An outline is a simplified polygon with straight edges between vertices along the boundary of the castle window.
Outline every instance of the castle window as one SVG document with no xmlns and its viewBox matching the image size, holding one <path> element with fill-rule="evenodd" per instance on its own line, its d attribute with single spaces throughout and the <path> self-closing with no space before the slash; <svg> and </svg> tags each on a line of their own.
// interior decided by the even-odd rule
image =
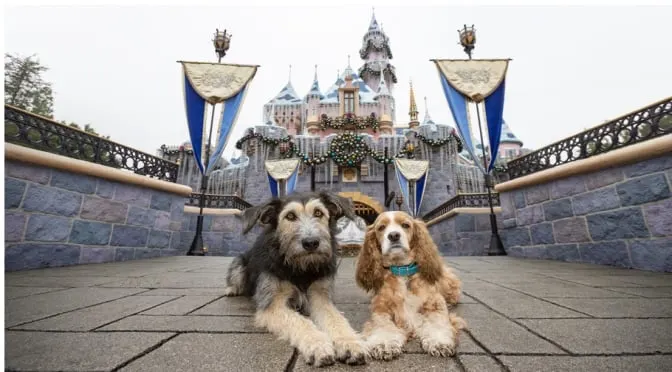
<svg viewBox="0 0 672 372">
<path fill-rule="evenodd" d="M 355 110 L 354 109 L 354 92 L 344 92 L 344 113 L 347 114 L 349 113 L 354 114 Z"/>
</svg>

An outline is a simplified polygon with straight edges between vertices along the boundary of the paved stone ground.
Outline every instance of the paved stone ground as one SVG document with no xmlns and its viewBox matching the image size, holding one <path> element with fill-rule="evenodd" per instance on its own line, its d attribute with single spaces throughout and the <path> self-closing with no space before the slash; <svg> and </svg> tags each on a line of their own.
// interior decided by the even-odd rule
<svg viewBox="0 0 672 372">
<path fill-rule="evenodd" d="M 83 371 L 106 370 L 139 371 L 282 371 L 293 353 L 291 347 L 252 325 L 252 304 L 244 298 L 223 298 L 222 288 L 230 258 L 210 257 L 166 257 L 139 261 L 6 273 L 5 346 L 7 370 L 28 371 Z M 496 257 L 451 257 L 446 260 L 463 278 L 466 295 L 457 310 L 469 322 L 469 330 L 462 335 L 458 356 L 449 360 L 424 355 L 416 341 L 408 345 L 406 354 L 394 362 L 374 362 L 365 367 L 332 366 L 329 371 L 359 370 L 376 371 L 667 371 L 672 370 L 672 275 L 583 264 Z M 354 259 L 346 258 L 341 262 L 335 303 L 359 330 L 368 315 L 368 298 L 353 284 Z M 299 358 L 294 371 L 312 370 Z"/>
</svg>

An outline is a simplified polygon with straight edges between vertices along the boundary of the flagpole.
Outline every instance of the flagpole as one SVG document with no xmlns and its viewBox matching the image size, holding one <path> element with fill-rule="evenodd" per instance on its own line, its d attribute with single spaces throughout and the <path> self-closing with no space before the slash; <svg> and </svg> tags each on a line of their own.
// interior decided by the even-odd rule
<svg viewBox="0 0 672 372">
<path fill-rule="evenodd" d="M 210 161 L 210 153 L 216 105 L 213 103 L 211 106 L 211 117 L 207 145 L 205 150 L 204 171 L 201 180 L 201 192 L 199 200 L 199 213 L 197 220 L 196 233 L 187 254 L 189 256 L 203 256 L 207 253 L 207 249 L 204 245 L 202 234 L 204 217 L 203 212 L 205 204 L 205 195 L 207 190 L 208 178 L 207 172 Z M 218 58 L 218 64 L 220 64 L 223 57 L 225 56 L 229 46 L 231 35 L 226 33 L 226 29 L 221 33 L 217 28 L 213 41 Z"/>
<path fill-rule="evenodd" d="M 479 102 L 475 102 L 477 117 L 477 121 L 483 158 L 484 172 L 484 180 L 488 196 L 488 201 L 490 212 L 491 238 L 489 248 L 487 252 L 488 256 L 502 255 L 506 255 L 501 239 L 498 232 L 496 217 L 494 211 L 491 188 L 492 186 L 492 177 L 489 173 L 488 166 L 488 162 L 484 142 L 483 131 L 481 127 L 481 118 L 479 106 Z M 465 52 L 468 56 L 469 60 L 472 60 L 472 51 L 474 48 L 476 39 L 473 24 L 470 29 L 465 25 L 463 31 L 457 30 L 460 34 L 460 40 Z"/>
</svg>

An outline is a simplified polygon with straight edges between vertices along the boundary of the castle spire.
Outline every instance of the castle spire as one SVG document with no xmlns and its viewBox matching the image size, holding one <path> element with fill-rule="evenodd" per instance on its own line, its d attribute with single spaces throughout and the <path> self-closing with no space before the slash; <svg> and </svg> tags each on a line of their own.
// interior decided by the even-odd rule
<svg viewBox="0 0 672 372">
<path fill-rule="evenodd" d="M 307 95 L 307 97 L 314 97 L 321 98 L 321 93 L 319 87 L 317 72 L 317 65 L 315 65 L 315 70 L 314 79 L 310 89 Z"/>
<path fill-rule="evenodd" d="M 383 96 L 391 96 L 391 94 L 386 84 L 384 79 L 381 79 L 379 85 L 377 93 L 376 98 Z M 383 69 L 382 64 L 379 60 L 378 62 L 378 66 L 380 71 L 384 70 Z"/>
<path fill-rule="evenodd" d="M 425 115 L 422 123 L 423 125 L 430 124 L 435 124 L 431 118 L 429 113 L 427 101 L 427 97 L 425 95 L 424 99 L 425 105 Z"/>
<path fill-rule="evenodd" d="M 289 83 L 291 83 L 291 74 L 292 66 L 290 63 L 289 68 L 288 84 Z"/>
<path fill-rule="evenodd" d="M 372 7 L 372 16 L 369 27 L 369 31 L 374 31 L 379 29 L 379 28 L 375 15 L 375 7 Z"/>
<path fill-rule="evenodd" d="M 411 128 L 415 127 L 419 125 L 418 116 L 417 104 L 416 103 L 415 96 L 413 88 L 412 81 L 410 83 L 410 102 L 409 115 L 410 119 L 409 126 Z"/>
<path fill-rule="evenodd" d="M 394 86 L 397 82 L 397 78 L 394 66 L 389 62 L 393 58 L 390 46 L 390 42 L 388 37 L 383 31 L 382 24 L 377 21 L 374 8 L 372 12 L 370 25 L 362 40 L 362 45 L 359 51 L 360 56 L 364 63 L 358 70 L 358 76 L 370 87 L 376 92 L 379 88 L 379 84 L 382 79 L 386 80 L 387 87 L 391 92 Z M 378 68 L 378 62 L 382 62 L 386 67 L 382 70 Z"/>
</svg>

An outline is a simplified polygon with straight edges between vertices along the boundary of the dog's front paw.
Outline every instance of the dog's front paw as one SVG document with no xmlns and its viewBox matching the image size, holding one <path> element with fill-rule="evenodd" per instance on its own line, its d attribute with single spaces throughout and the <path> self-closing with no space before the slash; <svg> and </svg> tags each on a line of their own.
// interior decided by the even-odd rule
<svg viewBox="0 0 672 372">
<path fill-rule="evenodd" d="M 332 365 L 335 363 L 335 353 L 334 348 L 332 343 L 327 341 L 321 341 L 319 342 L 309 343 L 304 349 L 302 353 L 304 357 L 307 364 L 312 365 L 316 367 L 320 367 Z"/>
<path fill-rule="evenodd" d="M 398 357 L 402 354 L 403 350 L 403 345 L 397 342 L 388 340 L 378 343 L 369 344 L 369 355 L 374 359 L 390 361 Z"/>
<path fill-rule="evenodd" d="M 455 342 L 451 340 L 445 340 L 426 339 L 422 340 L 422 349 L 432 356 L 439 357 L 450 357 L 455 355 L 457 346 Z"/>
<path fill-rule="evenodd" d="M 224 296 L 231 297 L 240 295 L 240 292 L 235 287 L 231 286 L 227 286 L 224 290 Z"/>
<path fill-rule="evenodd" d="M 366 347 L 362 341 L 358 339 L 350 339 L 346 340 L 334 340 L 336 358 L 338 361 L 349 365 L 361 365 L 366 364 L 367 351 Z"/>
</svg>

